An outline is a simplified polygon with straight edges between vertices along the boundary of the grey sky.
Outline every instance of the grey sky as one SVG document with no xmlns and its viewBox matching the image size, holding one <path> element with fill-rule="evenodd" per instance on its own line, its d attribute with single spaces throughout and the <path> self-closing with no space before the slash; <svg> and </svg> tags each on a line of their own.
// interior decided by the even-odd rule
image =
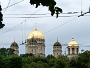
<svg viewBox="0 0 90 68">
<path fill-rule="evenodd" d="M 82 47 L 86 45 L 87 46 L 87 45 L 90 45 L 90 16 L 89 16 L 90 14 L 88 13 L 88 14 L 86 14 L 85 16 L 77 18 L 69 22 L 68 21 L 76 17 L 76 16 L 80 15 L 80 13 L 77 14 L 61 14 L 59 16 L 66 16 L 67 15 L 67 16 L 73 16 L 73 17 L 59 17 L 59 18 L 56 18 L 56 17 L 42 17 L 42 18 L 31 18 L 26 21 L 26 32 L 24 28 L 25 28 L 25 23 L 22 24 L 22 27 L 23 27 L 22 31 L 23 30 L 23 33 L 25 33 L 27 37 L 30 31 L 31 32 L 35 28 L 35 23 L 37 23 L 37 29 L 40 30 L 44 35 L 45 36 L 45 43 L 46 43 L 46 55 L 48 55 L 48 54 L 52 54 L 52 46 L 57 41 L 57 38 L 59 39 L 59 41 L 61 44 L 68 44 L 69 41 L 71 41 L 72 35 L 74 35 L 75 40 L 80 44 L 83 44 L 83 45 L 80 45 L 80 49 L 85 49 L 86 50 L 86 49 L 89 49 L 89 47 Z M 21 25 L 18 26 L 15 28 L 7 32 L 6 31 L 12 28 L 13 27 L 21 23 L 22 22 L 27 18 L 4 18 L 3 23 L 5 23 L 6 26 L 3 29 L 0 30 L 0 49 L 1 47 L 9 47 L 11 43 L 14 41 L 14 37 L 16 41 L 18 44 L 21 44 L 22 41 L 22 32 L 21 32 Z M 4 10 L 2 12 L 4 12 L 4 17 L 27 17 L 27 16 L 24 15 L 22 16 L 22 15 L 19 16 L 16 16 L 16 15 L 10 16 L 10 15 L 5 15 L 5 14 L 28 14 L 29 13 L 29 14 L 32 14 L 36 12 L 36 14 L 45 14 L 45 13 L 51 13 L 49 12 L 47 7 L 42 7 L 41 5 L 40 7 L 37 8 L 35 8 L 36 7 L 29 4 L 29 0 L 26 0 L 16 5 L 15 5 L 11 7 L 7 8 L 7 10 L 4 12 Z M 82 8 L 82 10 L 83 12 L 87 12 L 89 8 L 90 5 L 90 1 L 89 0 L 82 0 L 82 7 L 81 7 L 81 0 L 56 0 L 57 3 L 57 6 L 61 7 L 63 9 L 63 13 L 67 13 L 67 12 L 81 12 L 81 8 Z M 4 8 L 7 7 L 7 4 L 8 4 L 9 0 L 0 0 L 3 9 Z M 24 45 L 21 46 L 21 45 L 19 45 L 19 49 L 21 54 L 23 53 L 25 53 L 25 46 Z M 10 5 L 22 0 L 11 0 Z M 25 35 L 23 34 L 23 41 L 25 40 Z M 63 46 L 63 54 L 65 49 L 65 46 Z M 64 25 L 61 24 L 68 22 L 67 24 Z M 37 10 L 40 8 L 41 8 L 41 9 L 38 11 Z M 47 15 L 46 16 L 50 16 L 50 14 Z M 59 25 L 62 25 L 62 26 L 58 27 Z M 52 30 L 53 28 L 56 28 L 56 29 Z M 31 16 L 34 17 L 35 15 Z M 30 15 L 28 15 L 28 18 Z M 56 28 L 57 26 L 58 28 Z M 5 31 L 6 33 L 4 33 Z M 89 15 L 87 16 L 87 15 Z M 46 32 L 48 32 L 46 33 Z M 42 8 L 41 7 L 42 7 Z M 37 11 L 37 12 L 36 11 Z M 51 30 L 51 31 L 50 31 Z M 49 32 L 48 31 L 49 31 Z M 3 34 L 4 33 L 4 34 Z M 45 34 L 44 33 L 45 33 Z M 1 35 L 2 34 L 2 35 Z"/>
</svg>

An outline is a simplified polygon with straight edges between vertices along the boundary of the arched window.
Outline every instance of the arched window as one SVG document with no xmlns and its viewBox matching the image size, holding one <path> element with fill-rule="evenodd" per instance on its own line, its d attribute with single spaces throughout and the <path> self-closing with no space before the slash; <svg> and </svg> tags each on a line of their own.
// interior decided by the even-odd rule
<svg viewBox="0 0 90 68">
<path fill-rule="evenodd" d="M 77 49 L 77 55 L 78 53 L 78 47 Z"/>
<path fill-rule="evenodd" d="M 32 52 L 33 54 L 33 50 L 32 48 Z"/>
<path fill-rule="evenodd" d="M 68 54 L 70 54 L 70 48 L 68 48 Z"/>
<path fill-rule="evenodd" d="M 72 48 L 72 54 L 75 54 L 75 48 Z"/>
</svg>

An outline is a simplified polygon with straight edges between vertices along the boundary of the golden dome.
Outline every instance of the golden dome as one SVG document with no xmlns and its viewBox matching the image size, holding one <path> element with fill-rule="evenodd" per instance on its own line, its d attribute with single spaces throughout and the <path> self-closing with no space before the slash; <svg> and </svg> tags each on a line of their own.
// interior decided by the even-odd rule
<svg viewBox="0 0 90 68">
<path fill-rule="evenodd" d="M 72 39 L 68 44 L 68 46 L 78 46 L 78 44 L 74 39 L 73 37 Z"/>
<path fill-rule="evenodd" d="M 32 37 L 37 38 L 44 39 L 44 36 L 39 30 L 35 29 L 31 32 L 30 32 L 27 38 L 27 39 L 31 39 Z"/>
</svg>

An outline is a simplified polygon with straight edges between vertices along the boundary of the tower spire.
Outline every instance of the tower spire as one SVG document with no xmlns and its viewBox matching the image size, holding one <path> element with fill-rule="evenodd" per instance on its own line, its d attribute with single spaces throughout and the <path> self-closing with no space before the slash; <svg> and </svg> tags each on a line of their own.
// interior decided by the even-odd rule
<svg viewBox="0 0 90 68">
<path fill-rule="evenodd" d="M 74 40 L 74 35 L 72 35 L 72 40 Z"/>
<path fill-rule="evenodd" d="M 37 29 L 36 24 L 38 23 L 35 23 L 35 29 Z"/>
<path fill-rule="evenodd" d="M 58 43 L 58 39 L 57 37 L 57 41 Z"/>
<path fill-rule="evenodd" d="M 15 39 L 14 37 L 14 41 L 15 43 Z"/>
</svg>

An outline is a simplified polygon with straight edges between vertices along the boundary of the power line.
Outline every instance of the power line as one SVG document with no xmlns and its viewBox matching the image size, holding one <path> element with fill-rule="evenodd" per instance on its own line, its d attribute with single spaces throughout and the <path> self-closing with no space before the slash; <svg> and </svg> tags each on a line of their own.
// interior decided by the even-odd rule
<svg viewBox="0 0 90 68">
<path fill-rule="evenodd" d="M 27 20 L 34 14 L 42 8 L 43 7 L 40 8 L 36 11 L 28 18 L 27 17 L 24 21 L 17 25 L 8 30 L 1 34 L 2 35 L 13 29 L 18 26 L 25 22 Z"/>
<path fill-rule="evenodd" d="M 59 27 L 64 25 L 77 18 L 78 18 L 78 16 L 74 18 L 58 26 L 44 33 L 45 34 L 57 28 L 59 28 Z M 22 43 L 24 44 L 19 44 L 21 45 L 25 45 L 27 43 Z"/>
<path fill-rule="evenodd" d="M 38 18 L 49 17 L 57 17 L 55 16 L 42 16 L 30 17 L 26 17 L 22 16 L 24 17 L 3 17 L 6 18 Z M 70 16 L 57 16 L 60 17 L 74 17 L 78 15 L 72 15 Z M 83 15 L 86 16 L 90 16 L 90 15 Z M 78 17 L 81 16 L 80 14 Z"/>
<path fill-rule="evenodd" d="M 81 44 L 78 46 L 82 47 L 90 47 L 90 44 L 85 45 L 87 44 Z M 54 44 L 55 43 L 51 44 L 45 43 L 45 45 L 49 46 L 53 46 Z M 3 44 L 1 45 L 5 45 L 9 44 L 10 46 L 10 43 L 0 43 L 0 45 Z M 60 45 L 64 47 L 65 45 L 65 47 L 69 45 L 67 44 L 62 44 Z M 25 45 L 27 44 L 22 44 L 24 45 Z M 21 44 L 17 44 L 20 45 L 21 45 Z M 80 45 L 81 45 L 82 46 L 80 46 Z"/>
<path fill-rule="evenodd" d="M 76 17 L 60 25 L 44 33 L 45 34 L 61 26 L 68 23 L 69 22 L 79 17 L 80 15 Z M 27 18 L 22 22 L 19 24 L 13 27 L 5 32 L 0 35 L 2 35 L 13 29 L 18 26 L 22 24 L 21 23 L 23 23 L 33 15 L 33 13 L 31 16 Z M 34 14 L 42 8 L 41 6 L 41 8 L 37 10 Z"/>
<path fill-rule="evenodd" d="M 9 0 L 7 7 L 3 13 L 6 11 L 11 1 L 12 0 Z"/>
<path fill-rule="evenodd" d="M 6 15 L 33 15 L 31 14 L 3 14 Z M 51 13 L 46 13 L 44 14 L 32 14 L 35 15 L 46 15 Z"/>
<path fill-rule="evenodd" d="M 42 8 L 42 7 L 39 9 L 33 14 L 29 17 L 24 20 L 24 21 L 19 24 L 15 26 L 3 33 L 0 35 L 4 35 L 3 34 L 8 32 L 9 31 L 20 25 L 21 25 L 21 23 L 24 23 L 27 19 L 32 18 L 30 17 L 36 13 L 36 12 Z M 47 34 L 46 33 L 51 31 L 65 24 L 66 24 L 71 21 L 83 15 L 80 15 L 76 17 L 60 25 L 46 32 L 43 34 Z M 90 11 L 87 12 L 83 14 L 85 14 L 90 13 Z"/>
<path fill-rule="evenodd" d="M 3 17 L 6 18 L 42 18 L 40 17 Z"/>
<path fill-rule="evenodd" d="M 4 17 L 4 18 L 44 18 L 44 17 L 56 17 L 56 16 L 36 16 L 36 17 Z M 71 15 L 71 16 L 58 16 L 58 17 L 74 17 L 78 15 Z M 90 16 L 90 15 L 85 15 L 85 16 Z M 80 16 L 82 16 L 80 15 Z M 78 17 L 79 17 L 79 16 Z"/>
<path fill-rule="evenodd" d="M 81 12 L 68 12 L 66 13 L 59 13 L 62 14 L 76 14 Z M 6 15 L 33 15 L 31 14 L 3 14 Z M 46 15 L 51 13 L 45 13 L 43 14 L 33 14 L 36 15 Z"/>
<path fill-rule="evenodd" d="M 15 3 L 6 7 L 1 10 L 3 10 L 15 5 L 24 1 L 25 0 L 21 0 L 21 1 Z"/>
<path fill-rule="evenodd" d="M 77 18 L 79 17 L 76 17 L 72 19 L 56 27 L 44 33 L 45 34 L 51 31 L 57 29 L 55 28 L 59 28 L 59 27 L 64 25 L 68 23 Z"/>
</svg>

